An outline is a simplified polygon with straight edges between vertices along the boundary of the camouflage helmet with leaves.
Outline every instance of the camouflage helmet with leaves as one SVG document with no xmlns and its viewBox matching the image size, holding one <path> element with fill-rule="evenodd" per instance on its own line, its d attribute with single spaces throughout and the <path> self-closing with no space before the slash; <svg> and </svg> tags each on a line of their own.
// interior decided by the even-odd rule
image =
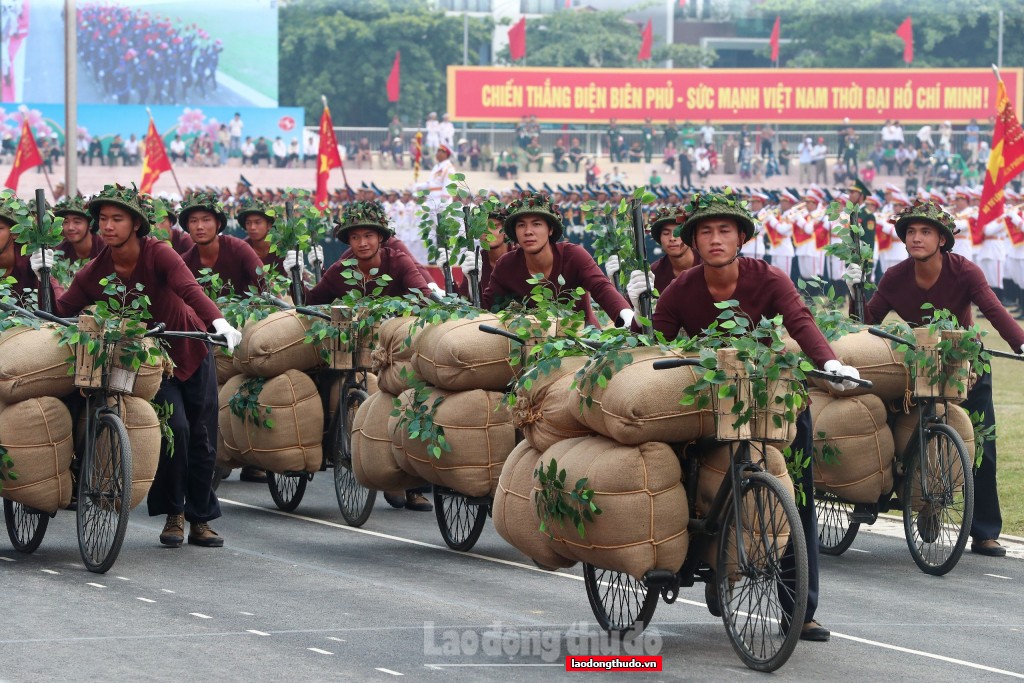
<svg viewBox="0 0 1024 683">
<path fill-rule="evenodd" d="M 0 194 L 0 219 L 10 223 L 12 227 L 17 224 L 24 218 L 30 214 L 28 205 L 17 197 L 13 191 L 4 189 Z"/>
<path fill-rule="evenodd" d="M 894 226 L 897 234 L 901 241 L 905 242 L 907 229 L 911 222 L 923 222 L 937 228 L 946 237 L 945 244 L 941 246 L 942 251 L 947 252 L 952 250 L 955 242 L 955 236 L 958 231 L 953 218 L 936 203 L 916 201 L 914 204 L 893 215 L 889 220 Z"/>
<path fill-rule="evenodd" d="M 389 219 L 381 204 L 376 201 L 356 201 L 346 206 L 341 213 L 335 227 L 334 234 L 336 238 L 346 244 L 350 243 L 348 235 L 351 230 L 362 228 L 375 229 L 381 236 L 381 245 L 385 242 L 394 234 L 389 225 Z"/>
<path fill-rule="evenodd" d="M 66 196 L 61 198 L 53 208 L 54 215 L 58 217 L 65 217 L 71 215 L 81 216 L 87 219 L 91 220 L 91 216 L 88 210 L 87 201 L 80 192 L 73 196 Z"/>
<path fill-rule="evenodd" d="M 696 227 L 704 220 L 710 218 L 729 218 L 735 220 L 745 233 L 744 243 L 755 235 L 755 227 L 752 216 L 746 208 L 746 202 L 731 193 L 708 193 L 696 192 L 684 209 L 687 217 L 684 223 L 678 228 L 676 232 L 688 246 L 693 246 L 693 234 Z"/>
<path fill-rule="evenodd" d="M 518 243 L 516 232 L 516 224 L 519 218 L 528 215 L 538 215 L 544 217 L 552 231 L 549 239 L 552 243 L 557 242 L 562 238 L 564 231 L 561 213 L 546 194 L 539 192 L 526 192 L 522 193 L 520 197 L 512 201 L 508 206 L 508 214 L 504 221 L 504 228 L 509 240 L 514 244 Z"/>
<path fill-rule="evenodd" d="M 241 201 L 235 216 L 240 224 L 244 229 L 246 217 L 250 215 L 260 215 L 265 217 L 270 225 L 274 224 L 276 217 L 277 211 L 271 204 L 262 201 L 251 196 L 246 196 Z"/>
<path fill-rule="evenodd" d="M 144 206 L 137 189 L 133 183 L 130 188 L 119 184 L 106 185 L 97 195 L 89 199 L 88 210 L 93 220 L 92 231 L 96 232 L 99 228 L 99 210 L 104 205 L 116 205 L 126 210 L 135 218 L 139 219 L 141 223 L 137 233 L 139 237 L 145 237 L 150 231 L 151 225 L 148 212 Z"/>
<path fill-rule="evenodd" d="M 226 228 L 227 222 L 227 216 L 218 195 L 213 193 L 200 191 L 192 193 L 181 204 L 178 215 L 179 223 L 187 232 L 189 217 L 194 211 L 206 211 L 212 213 L 218 221 L 218 232 L 222 232 Z"/>
<path fill-rule="evenodd" d="M 684 208 L 680 206 L 662 206 L 649 220 L 649 228 L 650 234 L 655 242 L 660 242 L 660 238 L 665 229 L 670 228 L 674 230 L 676 226 L 686 221 L 687 214 Z"/>
</svg>

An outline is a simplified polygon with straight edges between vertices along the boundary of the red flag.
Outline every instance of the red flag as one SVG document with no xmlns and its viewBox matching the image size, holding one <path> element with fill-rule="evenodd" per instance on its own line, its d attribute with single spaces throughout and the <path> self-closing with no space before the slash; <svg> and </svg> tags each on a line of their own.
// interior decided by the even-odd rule
<svg viewBox="0 0 1024 683">
<path fill-rule="evenodd" d="M 913 59 L 913 36 L 912 21 L 909 15 L 901 24 L 896 31 L 896 35 L 903 39 L 904 43 L 904 51 L 903 60 L 908 64 L 912 63 Z"/>
<path fill-rule="evenodd" d="M 343 166 L 338 150 L 336 137 L 328 108 L 325 104 L 321 119 L 319 133 L 319 144 L 317 162 L 317 175 L 315 201 L 317 207 L 323 210 L 326 206 L 328 192 L 327 188 L 330 170 Z"/>
<path fill-rule="evenodd" d="M 564 4 L 565 9 L 570 9 L 572 0 L 565 0 L 565 6 Z"/>
<path fill-rule="evenodd" d="M 652 21 L 649 19 L 645 27 L 642 32 L 642 41 L 638 56 L 638 61 L 649 61 L 651 58 L 651 52 L 653 41 L 653 34 Z"/>
<path fill-rule="evenodd" d="M 779 58 L 779 47 L 780 29 L 781 17 L 777 16 L 774 23 L 769 42 L 771 49 L 771 62 L 778 62 Z"/>
<path fill-rule="evenodd" d="M 526 55 L 526 20 L 524 16 L 523 18 L 509 29 L 508 33 L 510 57 L 514 61 L 523 60 Z"/>
<path fill-rule="evenodd" d="M 1003 213 L 1004 203 L 1004 187 L 1024 170 L 1024 132 L 1006 92 L 1004 83 L 1000 80 L 998 84 L 997 111 L 989 159 L 981 197 L 977 225 L 983 227 L 995 220 Z"/>
<path fill-rule="evenodd" d="M 156 129 L 154 121 L 150 118 L 149 126 L 144 141 L 144 147 L 142 175 L 139 191 L 143 193 L 150 193 L 154 184 L 161 174 L 172 170 L 171 163 L 167 154 L 163 140 Z"/>
<path fill-rule="evenodd" d="M 18 144 L 11 171 L 5 183 L 6 187 L 16 191 L 20 176 L 29 169 L 44 164 L 27 119 L 27 114 L 21 127 L 21 137 Z"/>
<path fill-rule="evenodd" d="M 687 0 L 679 0 L 679 7 L 684 9 L 687 3 Z"/>
<path fill-rule="evenodd" d="M 396 54 L 390 74 L 387 81 L 387 94 L 389 102 L 398 102 L 400 97 L 400 51 L 396 51 Z"/>
</svg>

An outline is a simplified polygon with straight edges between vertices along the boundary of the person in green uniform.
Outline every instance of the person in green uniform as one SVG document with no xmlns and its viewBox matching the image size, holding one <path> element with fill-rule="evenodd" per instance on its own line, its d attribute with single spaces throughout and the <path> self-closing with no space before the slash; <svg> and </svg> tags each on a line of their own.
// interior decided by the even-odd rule
<svg viewBox="0 0 1024 683">
<path fill-rule="evenodd" d="M 651 117 L 646 117 L 641 131 L 644 162 L 648 164 L 651 162 L 653 156 L 655 132 Z"/>
</svg>

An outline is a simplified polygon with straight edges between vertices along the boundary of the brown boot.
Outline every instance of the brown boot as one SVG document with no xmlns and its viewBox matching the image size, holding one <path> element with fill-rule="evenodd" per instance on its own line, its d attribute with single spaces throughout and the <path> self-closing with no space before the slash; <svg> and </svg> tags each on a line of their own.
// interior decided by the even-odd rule
<svg viewBox="0 0 1024 683">
<path fill-rule="evenodd" d="M 424 496 L 419 493 L 413 492 L 407 492 L 405 504 L 405 509 L 413 511 L 421 511 L 428 512 L 433 510 L 433 506 Z"/>
<path fill-rule="evenodd" d="M 224 543 L 224 539 L 211 529 L 207 522 L 192 522 L 190 526 L 188 541 L 189 544 L 205 547 L 222 547 Z"/>
<path fill-rule="evenodd" d="M 184 517 L 182 513 L 168 515 L 166 521 L 164 528 L 159 537 L 160 543 L 170 547 L 181 547 L 184 540 Z"/>
</svg>

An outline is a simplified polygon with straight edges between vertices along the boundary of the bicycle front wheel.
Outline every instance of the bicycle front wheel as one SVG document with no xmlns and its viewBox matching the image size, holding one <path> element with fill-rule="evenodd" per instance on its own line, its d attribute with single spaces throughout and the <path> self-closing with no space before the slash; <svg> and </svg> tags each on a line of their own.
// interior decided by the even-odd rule
<svg viewBox="0 0 1024 683">
<path fill-rule="evenodd" d="M 276 506 L 283 511 L 294 511 L 300 503 L 307 487 L 308 479 L 304 474 L 277 474 L 266 471 L 267 481 L 271 496 Z"/>
<path fill-rule="evenodd" d="M 904 504 L 903 515 L 906 538 L 913 559 L 921 570 L 932 575 L 944 575 L 954 568 L 962 555 L 969 536 L 973 517 L 974 491 L 972 464 L 962 439 L 953 428 L 945 424 L 935 424 L 926 428 L 926 443 L 923 449 L 916 437 L 904 484 L 903 498 Z"/>
<path fill-rule="evenodd" d="M 860 524 L 851 521 L 852 504 L 843 502 L 833 493 L 822 491 L 815 491 L 818 527 L 818 539 L 820 552 L 829 555 L 838 556 L 844 553 L 850 546 L 858 533 Z"/>
<path fill-rule="evenodd" d="M 365 487 L 357 481 L 352 469 L 351 429 L 357 409 L 368 399 L 367 393 L 361 389 L 350 387 L 339 401 L 338 411 L 333 421 L 331 443 L 334 472 L 335 491 L 342 516 L 350 526 L 359 527 L 366 522 L 371 512 L 376 496 L 376 491 Z"/>
<path fill-rule="evenodd" d="M 433 493 L 435 515 L 443 540 L 453 550 L 465 552 L 471 550 L 482 533 L 486 520 L 488 506 L 471 503 L 463 496 L 453 491 L 434 486 Z"/>
<path fill-rule="evenodd" d="M 622 639 L 635 639 L 649 624 L 657 606 L 660 593 L 656 590 L 652 591 L 642 582 L 628 574 L 612 570 L 602 569 L 584 562 L 583 566 L 586 591 L 593 612 L 601 628 Z"/>
<path fill-rule="evenodd" d="M 125 426 L 117 415 L 110 413 L 100 414 L 92 427 L 80 473 L 77 510 L 77 530 L 81 557 L 88 570 L 97 573 L 106 573 L 116 561 L 124 539 L 131 501 L 132 467 L 130 442 Z"/>
<path fill-rule="evenodd" d="M 727 502 L 720 530 L 716 579 L 723 620 L 732 645 L 742 661 L 751 669 L 768 672 L 776 670 L 787 661 L 799 639 L 806 609 L 808 577 L 806 543 L 795 503 L 791 496 L 773 476 L 764 472 L 756 472 L 744 478 L 741 485 L 740 520 L 732 501 Z M 794 562 L 783 565 L 783 557 L 791 545 Z"/>
<path fill-rule="evenodd" d="M 21 504 L 4 498 L 3 505 L 4 516 L 9 538 L 15 551 L 28 554 L 35 551 L 40 546 L 48 526 L 49 516 L 45 513 L 33 510 Z"/>
</svg>

